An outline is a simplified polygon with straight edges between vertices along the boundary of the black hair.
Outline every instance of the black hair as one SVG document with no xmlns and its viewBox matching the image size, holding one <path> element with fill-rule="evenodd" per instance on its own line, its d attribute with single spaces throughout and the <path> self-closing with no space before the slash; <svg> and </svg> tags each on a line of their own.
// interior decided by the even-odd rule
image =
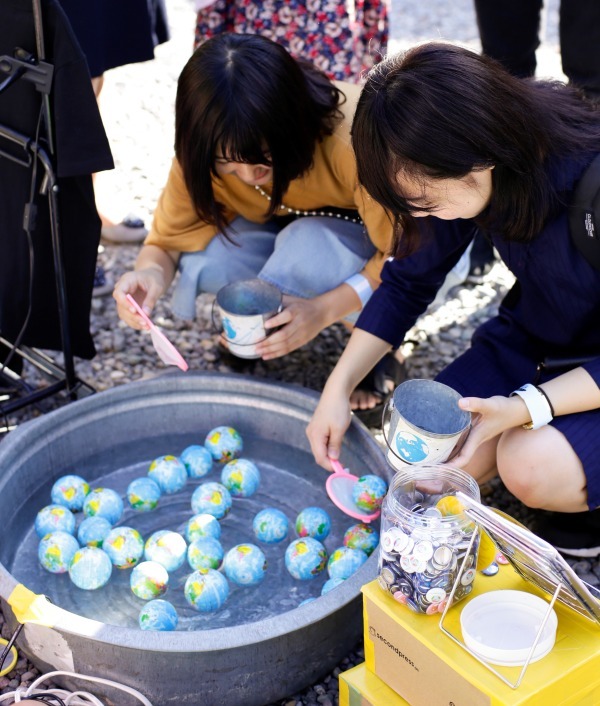
<svg viewBox="0 0 600 706">
<path fill-rule="evenodd" d="M 271 216 L 276 212 L 291 181 L 298 178 L 312 166 L 317 141 L 333 132 L 342 115 L 338 108 L 344 98 L 342 93 L 325 75 L 310 64 L 295 59 L 280 45 L 259 35 L 224 33 L 211 38 L 197 49 L 187 63 L 179 77 L 175 107 L 175 152 L 182 169 L 185 182 L 199 217 L 226 235 L 227 229 L 222 205 L 216 202 L 211 181 L 216 174 L 216 158 L 223 157 L 236 162 L 270 165 L 273 170 L 273 187 L 267 215 Z"/>
<path fill-rule="evenodd" d="M 535 81 L 513 77 L 496 61 L 455 45 L 440 43 L 427 43 L 384 60 L 369 72 L 357 108 L 352 128 L 352 142 L 356 154 L 359 180 L 374 199 L 384 207 L 396 223 L 394 249 L 396 256 L 413 252 L 418 242 L 417 225 L 410 212 L 428 212 L 427 206 L 410 203 L 400 192 L 395 178 L 401 173 L 415 180 L 463 178 L 472 171 L 494 167 L 492 196 L 488 208 L 474 220 L 483 228 L 493 227 L 507 239 L 524 242 L 533 238 L 559 206 L 559 199 L 548 173 L 549 164 L 567 155 L 581 159 L 600 148 L 600 119 L 598 111 L 574 89 L 556 81 Z"/>
</svg>

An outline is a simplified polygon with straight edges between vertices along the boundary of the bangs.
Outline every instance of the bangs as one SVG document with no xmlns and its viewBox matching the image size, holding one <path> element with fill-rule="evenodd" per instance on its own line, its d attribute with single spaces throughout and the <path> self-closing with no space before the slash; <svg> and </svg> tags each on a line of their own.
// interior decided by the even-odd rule
<svg viewBox="0 0 600 706">
<path fill-rule="evenodd" d="M 256 134 L 246 126 L 242 130 L 238 130 L 228 134 L 221 134 L 216 141 L 219 146 L 217 150 L 217 157 L 233 162 L 255 165 L 259 164 L 268 166 L 272 166 L 272 159 L 271 152 L 263 136 Z"/>
</svg>

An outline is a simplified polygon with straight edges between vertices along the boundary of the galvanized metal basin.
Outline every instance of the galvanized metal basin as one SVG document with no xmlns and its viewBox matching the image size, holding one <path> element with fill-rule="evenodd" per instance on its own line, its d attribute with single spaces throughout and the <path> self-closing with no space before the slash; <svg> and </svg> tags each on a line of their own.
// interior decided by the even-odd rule
<svg viewBox="0 0 600 706">
<path fill-rule="evenodd" d="M 297 606 L 310 587 L 292 588 L 288 600 L 280 600 L 271 616 L 257 609 L 257 617 L 231 626 L 224 617 L 185 617 L 176 632 L 142 632 L 135 624 L 129 597 L 117 609 L 111 592 L 102 598 L 104 589 L 89 593 L 69 586 L 69 578 L 45 573 L 33 560 L 37 546 L 32 527 L 37 511 L 49 502 L 50 487 L 58 477 L 71 472 L 81 474 L 95 487 L 109 479 L 120 492 L 134 474 L 159 455 L 181 451 L 187 444 L 202 443 L 208 430 L 225 423 L 238 429 L 247 445 L 248 453 L 277 481 L 277 501 L 287 503 L 288 514 L 314 503 L 330 510 L 335 528 L 326 544 L 330 552 L 341 540 L 343 529 L 353 523 L 330 504 L 323 490 L 327 474 L 312 461 L 305 430 L 319 395 L 303 388 L 238 375 L 175 373 L 142 382 L 132 383 L 83 399 L 21 426 L 0 443 L 0 515 L 3 530 L 0 545 L 0 599 L 5 616 L 14 629 L 17 624 L 6 601 L 18 584 L 48 596 L 58 606 L 50 626 L 26 622 L 19 646 L 42 671 L 60 669 L 108 678 L 137 688 L 157 706 L 193 704 L 207 706 L 261 706 L 300 691 L 334 668 L 360 639 L 362 627 L 360 587 L 377 575 L 374 555 L 338 588 L 306 605 Z M 354 420 L 346 437 L 341 461 L 355 473 L 376 473 L 390 479 L 391 473 L 378 446 L 363 425 Z M 140 702 L 108 688 L 94 690 L 110 704 L 132 706 Z M 286 573 L 277 559 L 272 570 Z M 239 600 L 251 600 L 239 589 Z M 204 480 L 219 480 L 218 472 Z M 116 581 L 127 582 L 124 571 Z M 168 512 L 180 512 L 175 504 Z M 265 581 L 263 595 L 269 592 Z"/>
</svg>

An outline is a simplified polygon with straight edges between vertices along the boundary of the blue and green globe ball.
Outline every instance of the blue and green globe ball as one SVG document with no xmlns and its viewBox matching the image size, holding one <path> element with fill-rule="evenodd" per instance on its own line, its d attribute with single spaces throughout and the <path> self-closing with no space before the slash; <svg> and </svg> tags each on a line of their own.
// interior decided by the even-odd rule
<svg viewBox="0 0 600 706">
<path fill-rule="evenodd" d="M 297 516 L 295 526 L 296 532 L 299 537 L 311 537 L 321 542 L 329 535 L 331 528 L 331 519 L 328 513 L 320 507 L 309 507 L 302 510 Z"/>
<path fill-rule="evenodd" d="M 219 572 L 213 569 L 204 569 L 195 571 L 187 578 L 184 588 L 184 594 L 187 601 L 191 606 L 202 612 L 209 612 L 217 610 L 222 607 L 229 595 L 229 585 L 225 577 Z"/>
<path fill-rule="evenodd" d="M 123 512 L 123 501 L 117 492 L 109 488 L 96 488 L 86 496 L 83 507 L 83 511 L 86 517 L 98 516 L 103 517 L 109 521 L 113 526 L 121 519 Z"/>
<path fill-rule="evenodd" d="M 187 559 L 190 566 L 193 570 L 208 569 L 219 569 L 222 563 L 224 556 L 224 551 L 220 542 L 212 537 L 202 537 L 195 540 L 188 546 L 187 553 Z"/>
<path fill-rule="evenodd" d="M 243 441 L 241 436 L 238 431 L 231 427 L 227 426 L 218 426 L 209 432 L 205 440 L 204 445 L 211 454 L 214 460 L 218 462 L 225 463 L 239 457 L 243 449 Z"/>
<path fill-rule="evenodd" d="M 290 574 L 295 578 L 299 580 L 307 580 L 312 579 L 319 575 L 325 568 L 328 557 L 327 552 L 323 544 L 312 537 L 305 537 L 294 540 L 287 548 L 285 554 L 285 565 Z"/>
<path fill-rule="evenodd" d="M 141 512 L 148 512 L 156 509 L 162 492 L 159 485 L 155 481 L 148 477 L 140 477 L 132 481 L 127 487 L 126 496 L 130 506 L 135 510 Z"/>
<path fill-rule="evenodd" d="M 366 553 L 360 549 L 353 549 L 347 546 L 343 546 L 336 549 L 329 558 L 327 565 L 328 573 L 331 578 L 347 579 L 367 561 L 368 557 Z"/>
<path fill-rule="evenodd" d="M 229 512 L 232 506 L 232 499 L 231 495 L 225 486 L 217 482 L 207 482 L 201 484 L 194 490 L 191 500 L 191 505 L 192 509 L 195 514 L 209 514 L 218 519 L 224 518 Z"/>
<path fill-rule="evenodd" d="M 184 449 L 179 458 L 186 468 L 189 477 L 195 479 L 204 477 L 211 471 L 213 464 L 213 457 L 211 453 L 205 446 L 199 445 L 190 445 Z"/>
<path fill-rule="evenodd" d="M 255 535 L 258 540 L 269 544 L 281 542 L 287 537 L 289 530 L 289 521 L 286 515 L 281 511 L 275 508 L 265 508 L 256 514 L 253 520 L 253 530 Z"/>
<path fill-rule="evenodd" d="M 188 542 L 192 542 L 197 539 L 204 537 L 211 537 L 218 540 L 221 535 L 221 527 L 218 520 L 212 515 L 207 513 L 201 513 L 193 516 L 187 523 L 185 529 L 185 535 Z"/>
<path fill-rule="evenodd" d="M 176 629 L 178 622 L 178 615 L 174 606 L 169 602 L 163 599 L 156 599 L 148 602 L 141 610 L 138 619 L 139 626 L 142 630 L 163 631 L 172 631 Z"/>
<path fill-rule="evenodd" d="M 112 574 L 113 566 L 108 554 L 100 548 L 92 547 L 85 547 L 78 550 L 73 557 L 69 570 L 69 575 L 71 580 L 78 588 L 86 590 L 95 590 L 107 584 Z"/>
<path fill-rule="evenodd" d="M 144 600 L 149 600 L 157 598 L 164 594 L 167 590 L 169 581 L 169 575 L 166 569 L 162 565 L 157 562 L 151 561 L 143 561 L 133 568 L 130 577 L 130 587 L 135 596 Z"/>
<path fill-rule="evenodd" d="M 83 519 L 77 531 L 77 538 L 82 546 L 91 546 L 101 548 L 104 540 L 111 530 L 113 525 L 104 517 L 96 516 Z"/>
<path fill-rule="evenodd" d="M 250 497 L 256 492 L 260 484 L 260 472 L 257 466 L 251 460 L 241 458 L 232 460 L 225 465 L 221 474 L 221 482 L 229 491 L 233 497 Z"/>
<path fill-rule="evenodd" d="M 343 539 L 343 545 L 355 549 L 362 549 L 369 557 L 378 545 L 380 537 L 378 531 L 370 525 L 365 523 L 358 523 L 348 528 L 344 534 Z"/>
<path fill-rule="evenodd" d="M 164 455 L 153 460 L 149 466 L 148 477 L 156 482 L 162 492 L 166 494 L 173 494 L 183 489 L 187 483 L 188 477 L 187 471 L 185 465 L 176 457 L 172 455 Z"/>
<path fill-rule="evenodd" d="M 267 561 L 265 556 L 261 549 L 255 545 L 248 543 L 243 543 L 235 546 L 226 553 L 223 562 L 223 568 L 227 577 L 233 582 L 239 585 L 250 586 L 259 584 L 264 578 L 267 567 Z"/>
<path fill-rule="evenodd" d="M 125 569 L 133 567 L 139 563 L 144 553 L 144 541 L 140 533 L 135 528 L 124 526 L 120 526 L 111 530 L 104 540 L 102 548 L 108 555 L 114 567 L 121 569 Z"/>
<path fill-rule="evenodd" d="M 387 484 L 385 480 L 378 476 L 369 474 L 360 477 L 354 486 L 352 493 L 352 499 L 358 508 L 372 514 L 380 509 L 387 491 Z"/>
<path fill-rule="evenodd" d="M 175 571 L 182 566 L 186 559 L 187 547 L 186 541 L 182 535 L 176 532 L 168 530 L 160 530 L 153 533 L 146 542 L 144 552 L 145 559 L 149 561 L 155 561 L 162 565 L 169 572 Z"/>
<path fill-rule="evenodd" d="M 321 596 L 325 595 L 338 586 L 343 583 L 345 579 L 338 577 L 334 577 L 336 578 L 331 578 L 326 581 L 323 586 L 321 592 Z"/>
<path fill-rule="evenodd" d="M 61 477 L 55 482 L 51 490 L 51 497 L 52 503 L 64 506 L 74 512 L 81 511 L 85 498 L 90 492 L 90 487 L 86 480 L 77 475 L 70 474 Z"/>
<path fill-rule="evenodd" d="M 79 549 L 79 544 L 72 534 L 62 531 L 57 531 L 46 534 L 40 541 L 38 547 L 38 558 L 40 563 L 43 568 L 51 573 L 59 574 L 67 572 L 76 553 Z"/>
<path fill-rule="evenodd" d="M 51 532 L 61 531 L 73 535 L 75 531 L 76 520 L 74 515 L 65 505 L 52 504 L 42 508 L 37 514 L 34 525 L 36 533 L 40 539 Z"/>
</svg>

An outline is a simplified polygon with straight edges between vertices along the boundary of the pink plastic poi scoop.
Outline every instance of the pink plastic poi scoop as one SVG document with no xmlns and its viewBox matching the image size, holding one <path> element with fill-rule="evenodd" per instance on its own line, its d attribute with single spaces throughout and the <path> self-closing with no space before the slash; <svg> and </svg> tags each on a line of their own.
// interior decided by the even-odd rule
<svg viewBox="0 0 600 706">
<path fill-rule="evenodd" d="M 152 342 L 158 355 L 163 362 L 168 365 L 177 365 L 182 371 L 187 371 L 189 367 L 187 363 L 174 346 L 160 330 L 151 320 L 145 312 L 129 293 L 126 296 L 128 302 L 135 308 L 137 312 L 149 326 Z"/>
<path fill-rule="evenodd" d="M 350 473 L 348 469 L 344 469 L 340 462 L 336 459 L 329 458 L 330 462 L 334 469 L 334 473 L 330 474 L 326 482 L 326 490 L 328 495 L 332 501 L 341 511 L 350 516 L 363 522 L 368 523 L 378 518 L 380 514 L 380 510 L 370 514 L 366 512 L 357 506 L 353 499 L 353 491 L 358 479 L 358 477 Z"/>
</svg>

